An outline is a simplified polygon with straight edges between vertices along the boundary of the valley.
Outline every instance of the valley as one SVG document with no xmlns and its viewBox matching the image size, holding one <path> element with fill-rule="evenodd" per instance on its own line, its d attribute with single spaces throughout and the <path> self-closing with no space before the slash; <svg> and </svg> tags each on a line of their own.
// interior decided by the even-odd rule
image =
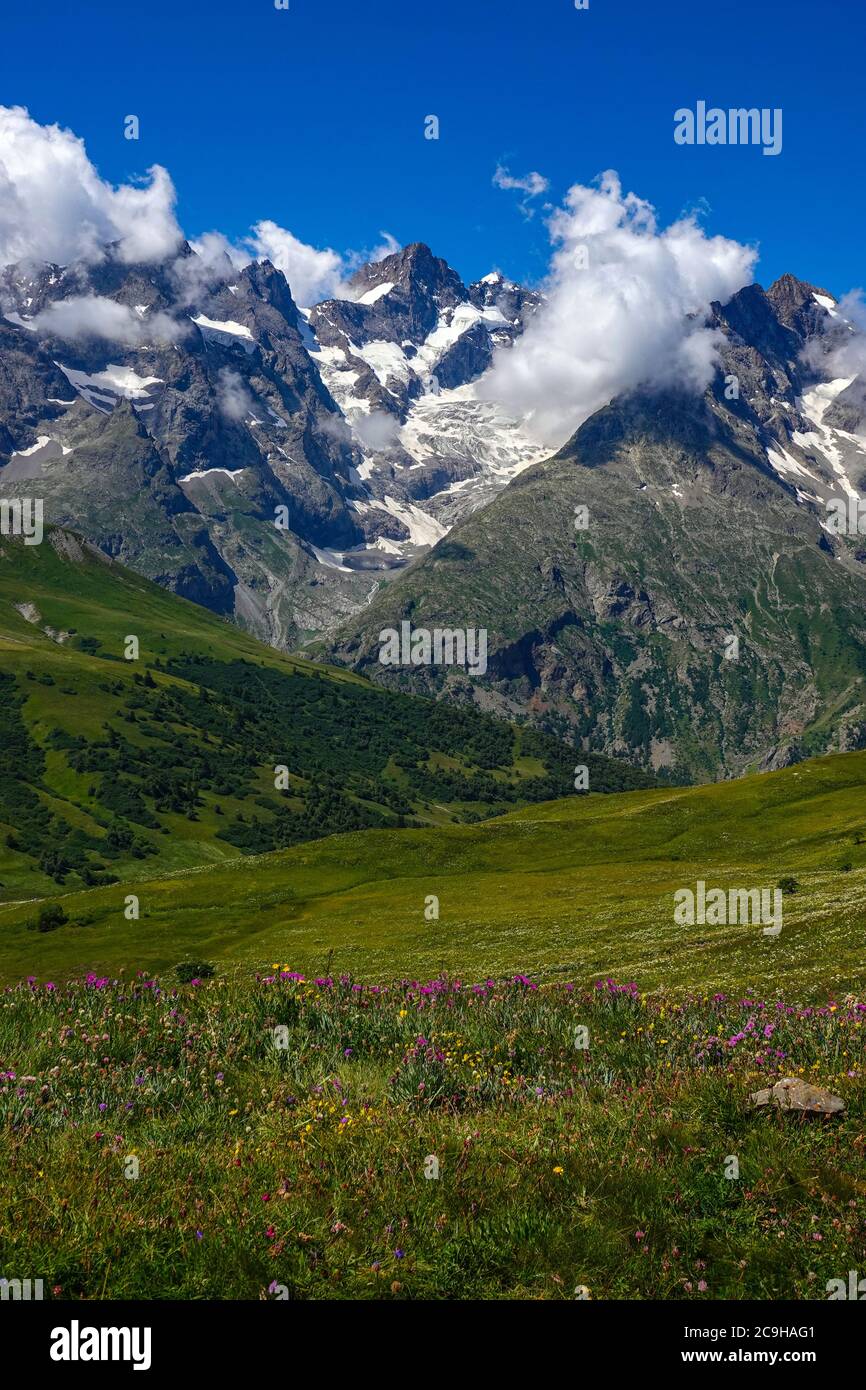
<svg viewBox="0 0 866 1390">
<path fill-rule="evenodd" d="M 737 1304 L 729 1361 L 763 1360 L 764 1328 L 802 1339 L 827 1378 L 841 1333 L 834 1317 L 815 1357 L 816 1303 L 861 1295 L 866 1257 L 866 545 L 866 302 L 856 285 L 858 186 L 844 107 L 855 34 L 832 51 L 834 80 L 817 88 L 809 25 L 751 9 L 730 22 L 582 4 L 474 17 L 464 4 L 419 17 L 411 7 L 273 6 L 159 14 L 140 25 L 113 11 L 83 26 L 65 13 L 4 18 L 10 89 L 32 88 L 34 107 L 0 105 L 0 1262 L 0 1302 L 86 1306 L 103 1361 L 124 1344 L 120 1308 L 141 1309 L 157 1375 L 248 1367 L 274 1321 L 264 1302 L 605 1302 L 636 1325 L 641 1359 L 666 1374 L 695 1330 L 715 1341 L 709 1302 Z M 694 137 L 690 92 L 699 118 L 730 116 L 730 139 Z M 596 1338 L 609 1330 L 598 1309 L 577 1315 Z M 75 1317 L 63 1361 L 89 1344 Z M 709 70 L 718 107 L 692 91 Z"/>
<path fill-rule="evenodd" d="M 165 869 L 184 868 L 266 851 L 352 829 L 474 821 L 565 792 L 573 785 L 574 749 L 533 731 L 503 724 L 470 709 L 450 708 L 379 688 L 352 674 L 275 653 L 220 619 L 125 570 L 75 534 L 54 529 L 34 548 L 15 538 L 0 541 L 0 729 L 0 898 L 49 895 L 71 887 L 123 883 L 152 861 Z M 652 784 L 650 778 L 625 763 L 594 757 L 588 761 L 595 791 Z"/>
<path fill-rule="evenodd" d="M 866 818 L 863 813 L 866 753 L 851 753 L 710 787 L 574 796 L 518 810 L 478 824 L 353 831 L 266 855 L 255 855 L 165 872 L 146 861 L 121 885 L 56 893 L 67 921 L 48 933 L 33 930 L 38 902 L 0 904 L 0 971 L 8 982 L 30 973 L 43 980 L 87 973 L 168 972 L 185 960 L 206 960 L 220 970 L 261 970 L 278 961 L 307 974 L 348 973 L 363 981 L 432 977 L 442 971 L 470 980 L 529 973 L 541 980 L 567 979 L 587 984 L 609 976 L 637 981 L 643 991 L 761 991 L 762 996 L 820 1000 L 862 987 L 862 939 L 866 924 Z M 684 925 L 678 920 L 676 895 L 700 878 L 725 891 L 794 881 L 797 889 L 784 899 L 784 927 L 774 938 L 757 925 Z M 123 910 L 128 891 L 140 900 L 140 921 L 127 922 Z M 438 916 L 424 913 L 432 894 Z"/>
</svg>

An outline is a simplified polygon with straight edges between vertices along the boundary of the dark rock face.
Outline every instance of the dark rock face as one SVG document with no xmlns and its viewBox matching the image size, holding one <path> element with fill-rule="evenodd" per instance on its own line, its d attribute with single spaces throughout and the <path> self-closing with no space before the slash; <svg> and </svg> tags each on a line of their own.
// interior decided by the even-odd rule
<svg viewBox="0 0 866 1390">
<path fill-rule="evenodd" d="M 519 324 L 522 328 L 539 307 L 543 301 L 543 296 L 537 291 L 530 290 L 507 280 L 497 271 L 471 285 L 468 290 L 470 302 L 479 307 L 498 308 L 509 324 Z"/>
<path fill-rule="evenodd" d="M 792 370 L 799 357 L 803 344 L 802 338 L 775 313 L 772 299 L 759 285 L 754 284 L 741 289 L 725 306 L 713 305 L 714 320 L 726 334 L 731 347 L 744 347 L 749 349 L 763 371 L 768 366 L 782 377 Z"/>
<path fill-rule="evenodd" d="M 313 632 L 331 629 L 365 602 L 378 583 L 441 535 L 445 527 L 417 507 L 439 492 L 446 513 L 452 483 L 473 481 L 485 422 L 461 404 L 444 445 L 441 412 L 410 455 L 397 435 L 418 402 L 467 384 L 487 368 L 496 349 L 511 342 L 539 298 L 494 276 L 468 290 L 454 270 L 420 243 L 357 271 L 347 298 L 299 311 L 284 275 L 267 261 L 239 269 L 227 258 L 206 262 L 185 242 L 164 265 L 127 265 L 108 246 L 98 264 L 21 264 L 0 270 L 0 478 L 5 495 L 44 495 L 52 522 L 76 526 L 109 553 L 179 592 L 231 616 L 269 642 L 290 647 Z M 478 490 L 478 505 L 504 483 L 498 453 L 493 478 Z M 103 454 L 109 435 L 116 451 L 110 463 Z M 465 491 L 457 501 L 466 508 L 477 501 Z"/>
<path fill-rule="evenodd" d="M 822 332 L 826 323 L 826 312 L 815 298 L 816 294 L 828 299 L 833 299 L 826 291 L 810 285 L 786 273 L 770 286 L 766 296 L 779 322 L 804 340 Z"/>
<path fill-rule="evenodd" d="M 362 267 L 349 282 L 356 301 L 329 300 L 313 309 L 308 323 L 321 345 L 344 352 L 349 367 L 361 375 L 353 394 L 405 421 L 411 402 L 433 381 L 434 388 L 452 389 L 474 380 L 490 365 L 495 347 L 510 345 L 541 302 L 541 296 L 494 274 L 467 288 L 446 262 L 434 256 L 426 245 L 414 244 L 384 260 Z M 357 350 L 371 343 L 392 343 L 400 347 L 410 370 L 404 380 L 396 370 L 383 387 Z M 448 331 L 434 358 L 417 353 L 442 328 Z"/>
<path fill-rule="evenodd" d="M 440 386 L 447 389 L 460 386 L 480 376 L 491 363 L 494 349 L 489 328 L 483 323 L 476 323 L 462 334 L 437 362 L 435 375 Z"/>
<path fill-rule="evenodd" d="M 442 311 L 467 301 L 467 291 L 459 277 L 444 260 L 435 257 L 427 245 L 415 243 L 381 261 L 362 267 L 349 282 L 359 301 L 371 291 L 386 284 L 393 286 L 388 295 L 387 307 L 382 306 L 385 296 L 368 305 L 342 306 L 362 311 L 356 319 L 365 335 L 357 340 L 383 339 L 392 341 L 420 343 L 436 328 Z"/>
<path fill-rule="evenodd" d="M 47 353 L 34 344 L 26 331 L 0 319 L 0 456 L 11 454 L 16 442 L 32 433 L 39 421 L 53 419 L 62 413 L 63 407 L 55 402 L 71 398 L 68 382 Z"/>
<path fill-rule="evenodd" d="M 350 502 L 360 492 L 351 479 L 361 456 L 304 343 L 305 328 L 283 275 L 267 262 L 236 271 L 229 262 L 214 274 L 185 246 L 167 266 L 123 266 L 108 253 L 98 266 L 9 267 L 0 282 L 0 480 L 5 493 L 39 489 L 53 522 L 77 527 L 111 553 L 186 596 L 239 619 L 270 641 L 291 642 L 299 628 L 317 625 L 309 610 L 298 615 L 292 586 L 308 586 L 320 567 L 308 546 L 351 547 L 366 537 Z M 77 316 L 80 299 L 118 309 L 105 332 L 70 331 L 68 318 L 38 318 L 59 308 Z"/>
</svg>

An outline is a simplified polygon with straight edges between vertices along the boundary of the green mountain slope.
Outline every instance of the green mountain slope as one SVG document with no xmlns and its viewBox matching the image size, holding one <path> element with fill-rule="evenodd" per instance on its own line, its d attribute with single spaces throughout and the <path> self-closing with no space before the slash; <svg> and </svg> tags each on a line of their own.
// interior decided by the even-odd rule
<svg viewBox="0 0 866 1390">
<path fill-rule="evenodd" d="M 280 848 L 343 830 L 481 819 L 571 789 L 576 753 L 563 744 L 465 710 L 384 691 L 346 672 L 321 669 L 266 648 L 212 614 L 125 570 L 68 532 L 52 530 L 40 546 L 0 541 L 0 902 L 87 886 L 111 885 L 156 868 L 161 872 Z M 585 757 L 593 789 L 646 785 L 647 778 L 626 765 Z M 138 643 L 138 659 L 127 660 L 133 638 Z"/>
<path fill-rule="evenodd" d="M 588 982 L 608 975 L 650 988 L 759 990 L 759 997 L 826 998 L 828 991 L 862 990 L 866 976 L 862 946 L 866 917 L 866 752 L 812 760 L 785 770 L 702 787 L 571 798 L 524 809 L 482 824 L 354 832 L 268 855 L 169 876 L 149 877 L 146 865 L 135 889 L 141 905 L 141 921 L 125 922 L 120 888 L 102 887 L 59 899 L 68 921 L 48 934 L 34 933 L 34 905 L 0 907 L 0 972 L 8 979 L 31 973 L 48 979 L 80 971 L 163 970 L 187 958 L 270 968 L 274 963 L 310 972 L 352 972 L 366 979 L 425 978 L 444 968 L 470 980 L 519 970 Z M 760 925 L 680 926 L 674 920 L 674 893 L 701 880 L 718 889 L 774 887 L 783 878 L 796 879 L 797 889 L 784 897 L 783 929 L 777 938 L 765 936 Z M 433 896 L 438 899 L 439 918 L 430 916 Z"/>
<path fill-rule="evenodd" d="M 770 466 L 759 427 L 713 398 L 700 403 L 672 395 L 621 399 L 595 414 L 555 457 L 520 474 L 491 504 L 467 518 L 345 626 L 335 656 L 384 684 L 431 694 L 459 695 L 510 719 L 523 712 L 539 727 L 563 737 L 569 729 L 599 752 L 624 754 L 679 784 L 785 765 L 804 757 L 862 747 L 866 738 L 863 552 L 829 539 L 816 514 Z M 406 619 L 416 627 L 477 625 L 489 631 L 489 663 L 485 677 L 469 679 L 464 671 L 379 665 L 380 631 Z M 585 529 L 575 529 L 578 509 L 587 508 Z"/>
</svg>

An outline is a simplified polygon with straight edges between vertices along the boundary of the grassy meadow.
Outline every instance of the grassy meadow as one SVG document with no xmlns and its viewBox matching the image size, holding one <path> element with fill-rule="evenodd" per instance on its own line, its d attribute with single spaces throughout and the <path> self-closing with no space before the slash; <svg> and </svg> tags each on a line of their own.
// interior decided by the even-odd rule
<svg viewBox="0 0 866 1390">
<path fill-rule="evenodd" d="M 648 786 L 611 760 L 593 758 L 590 795 L 567 794 L 575 749 L 472 713 L 379 691 L 365 682 L 266 651 L 232 627 L 64 543 L 0 551 L 0 1117 L 0 1276 L 43 1279 L 55 1298 L 286 1299 L 826 1299 L 827 1282 L 864 1265 L 864 938 L 866 934 L 866 751 L 816 759 L 780 771 L 707 786 Z M 759 925 L 678 925 L 673 895 L 702 879 L 710 889 L 785 888 L 782 932 L 768 937 Z M 785 1075 L 801 1076 L 843 1097 L 843 1113 L 818 1120 L 753 1108 L 749 1094 Z M 270 775 L 282 754 L 293 770 L 282 801 Z M 132 629 L 146 657 L 129 664 L 118 654 Z"/>
<path fill-rule="evenodd" d="M 864 1006 L 838 1001 L 817 1009 L 737 996 L 642 997 L 634 986 L 603 982 L 588 992 L 563 983 L 539 988 L 524 978 L 467 985 L 454 980 L 363 987 L 347 977 L 306 980 L 277 964 L 266 974 L 238 971 L 198 983 L 95 977 L 56 988 L 27 984 L 0 995 L 0 1053 L 19 1062 L 0 1070 L 0 1118 L 5 1138 L 2 1268 L 43 1277 L 56 1298 L 493 1299 L 816 1299 L 866 1256 L 866 1182 L 863 1177 Z M 841 1117 L 806 1119 L 753 1108 L 749 1092 L 789 1073 L 828 1084 L 846 1101 Z"/>
<path fill-rule="evenodd" d="M 565 978 L 585 984 L 608 975 L 636 980 L 641 989 L 748 989 L 815 1002 L 833 992 L 863 989 L 866 922 L 866 752 L 813 760 L 781 771 L 710 786 L 567 798 L 523 809 L 477 825 L 363 831 L 328 838 L 280 852 L 150 877 L 145 862 L 139 880 L 56 896 L 68 921 L 48 933 L 33 931 L 39 904 L 24 902 L 0 906 L 0 978 L 59 980 L 74 974 L 165 971 L 188 959 L 259 966 L 278 959 L 308 973 L 345 972 L 367 982 L 448 972 L 475 979 L 525 971 L 537 978 Z M 771 887 L 793 877 L 797 889 L 784 897 L 784 928 L 775 939 L 751 925 L 681 927 L 674 922 L 674 892 L 701 879 L 716 887 Z M 139 920 L 125 918 L 128 894 L 138 897 Z"/>
</svg>

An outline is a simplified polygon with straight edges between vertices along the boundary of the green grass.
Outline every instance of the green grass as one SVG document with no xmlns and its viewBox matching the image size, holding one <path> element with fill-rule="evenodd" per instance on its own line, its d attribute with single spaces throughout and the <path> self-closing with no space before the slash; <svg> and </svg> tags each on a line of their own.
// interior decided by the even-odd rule
<svg viewBox="0 0 866 1390">
<path fill-rule="evenodd" d="M 237 971 L 196 986 L 94 980 L 55 990 L 23 987 L 0 996 L 0 1146 L 4 1175 L 0 1268 L 6 1276 L 40 1278 L 62 1298 L 290 1298 L 572 1299 L 581 1287 L 594 1299 L 826 1299 L 828 1282 L 855 1267 L 864 1237 L 864 1006 L 779 1009 L 755 999 L 642 1000 L 624 987 L 589 991 L 504 982 L 475 989 L 445 980 L 427 993 L 416 984 L 360 990 L 349 980 L 309 982 Z M 846 1103 L 842 1115 L 816 1121 L 752 1107 L 749 1092 L 791 1072 L 832 1088 Z"/>
<path fill-rule="evenodd" d="M 864 1127 L 863 942 L 866 923 L 866 751 L 817 759 L 781 771 L 708 786 L 566 796 L 479 820 L 489 802 L 445 796 L 455 772 L 529 796 L 550 767 L 538 736 L 388 693 L 266 650 L 215 618 L 93 558 L 73 562 L 44 545 L 42 558 L 0 550 L 0 686 L 7 737 L 0 754 L 0 983 L 0 1153 L 5 1179 L 0 1225 L 0 1275 L 39 1278 L 68 1298 L 252 1298 L 282 1294 L 295 1298 L 573 1298 L 579 1285 L 596 1298 L 826 1298 L 826 1284 L 856 1266 L 864 1236 Z M 312 818 L 336 759 L 356 806 L 388 806 L 387 794 L 413 800 L 409 822 L 328 835 L 265 854 L 245 854 L 218 834 L 224 822 L 275 821 L 268 769 L 278 739 L 292 740 L 290 806 Z M 117 881 L 87 888 L 73 870 L 61 882 L 5 840 L 48 816 L 69 843 L 133 826 L 133 845 L 104 858 Z M 759 925 L 679 926 L 673 913 L 678 888 L 769 888 L 793 878 L 780 937 L 766 938 Z M 843 1095 L 844 1114 L 814 1123 L 751 1107 L 750 1091 L 792 1072 Z M 172 809 L 148 782 L 182 748 L 189 754 Z M 62 646 L 14 612 L 20 598 L 37 605 L 44 624 L 78 631 Z M 132 629 L 149 657 L 141 668 L 107 659 Z M 174 966 L 212 961 L 214 979 L 180 986 Z M 225 756 L 239 769 L 237 783 L 217 790 Z M 194 763 L 199 771 L 191 818 L 184 797 Z M 57 905 L 62 919 L 35 930 L 44 906 Z M 103 643 L 101 656 L 74 644 L 82 634 Z M 609 976 L 636 989 L 589 988 Z M 577 1027 L 589 1028 L 589 1048 L 575 1047 Z M 404 982 L 440 978 L 432 993 Z M 542 988 L 508 978 L 526 971 Z"/>
<path fill-rule="evenodd" d="M 365 826 L 444 824 L 480 820 L 520 805 L 561 794 L 573 784 L 575 750 L 555 740 L 497 721 L 471 707 L 459 708 L 382 690 L 363 679 L 276 653 L 207 612 L 100 558 L 67 533 L 52 531 L 38 548 L 9 541 L 0 546 L 0 902 L 139 877 L 142 863 L 155 861 L 162 873 L 274 849 Z M 594 789 L 607 790 L 652 784 L 652 779 L 623 763 L 587 754 Z M 138 659 L 124 659 L 130 638 L 138 640 Z M 275 780 L 284 767 L 287 786 Z"/>
<path fill-rule="evenodd" d="M 778 772 L 710 786 L 571 798 L 524 809 L 477 825 L 358 831 L 277 852 L 151 877 L 143 864 L 139 881 L 58 896 L 70 921 L 48 935 L 28 930 L 37 912 L 32 902 L 0 906 L 0 978 L 62 978 L 82 971 L 165 970 L 188 956 L 258 965 L 280 959 L 299 969 L 322 971 L 328 962 L 365 980 L 450 971 L 481 977 L 522 970 L 587 982 L 601 975 L 628 976 L 643 988 L 739 988 L 816 999 L 835 989 L 861 989 L 864 982 L 863 937 L 866 920 L 866 752 L 818 759 Z M 703 879 L 711 888 L 773 888 L 786 875 L 797 879 L 799 890 L 784 899 L 784 926 L 779 938 L 765 937 L 759 925 L 681 926 L 674 922 L 674 893 Z M 125 896 L 133 890 L 140 900 L 140 920 L 124 919 Z M 429 897 L 439 898 L 439 919 L 424 916 Z"/>
</svg>

